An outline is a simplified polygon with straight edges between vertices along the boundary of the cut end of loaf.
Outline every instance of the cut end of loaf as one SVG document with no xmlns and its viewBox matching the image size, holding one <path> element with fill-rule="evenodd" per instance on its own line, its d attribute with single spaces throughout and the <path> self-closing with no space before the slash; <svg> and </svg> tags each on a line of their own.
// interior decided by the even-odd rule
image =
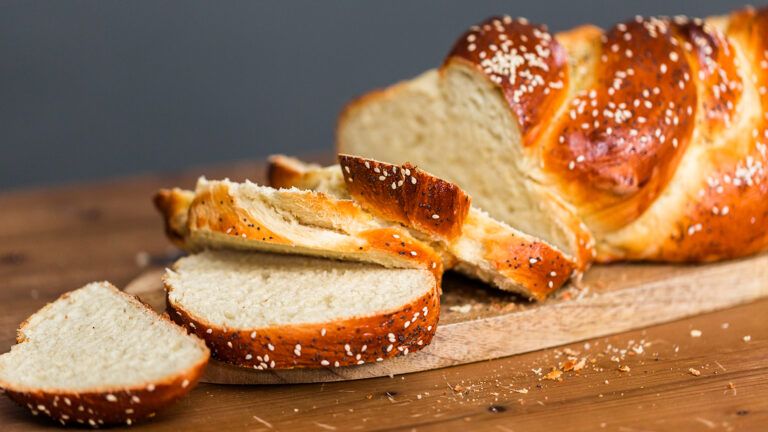
<svg viewBox="0 0 768 432">
<path fill-rule="evenodd" d="M 236 365 L 260 370 L 294 368 L 316 368 L 349 366 L 375 362 L 416 351 L 427 345 L 435 332 L 439 315 L 439 297 L 436 277 L 431 272 L 421 269 L 390 269 L 372 265 L 292 256 L 208 251 L 179 260 L 164 278 L 170 317 L 205 340 L 217 359 Z"/>
<path fill-rule="evenodd" d="M 114 424 L 131 424 L 150 416 L 189 392 L 199 379 L 208 360 L 209 352 L 203 342 L 154 312 L 135 298 L 104 282 L 99 282 L 65 294 L 30 317 L 19 329 L 18 343 L 7 353 L 0 356 L 0 386 L 11 399 L 26 407 L 35 415 L 46 415 L 62 424 L 70 425 L 77 424 L 95 427 Z"/>
</svg>

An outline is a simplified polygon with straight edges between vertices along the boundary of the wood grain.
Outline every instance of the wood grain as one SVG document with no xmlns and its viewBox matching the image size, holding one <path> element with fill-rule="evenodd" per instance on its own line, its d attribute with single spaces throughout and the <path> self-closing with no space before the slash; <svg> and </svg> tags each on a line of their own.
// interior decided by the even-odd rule
<svg viewBox="0 0 768 432">
<path fill-rule="evenodd" d="M 273 386 L 229 386 L 202 384 L 178 404 L 161 413 L 151 422 L 136 426 L 134 430 L 266 431 L 389 430 L 445 431 L 452 430 L 531 431 L 545 429 L 564 431 L 592 430 L 641 431 L 718 430 L 763 431 L 768 423 L 768 299 L 726 310 L 607 337 L 595 338 L 569 346 L 407 375 L 334 383 Z M 177 252 L 163 238 L 161 224 L 148 198 L 159 186 L 192 185 L 197 175 L 259 180 L 261 162 L 224 167 L 202 168 L 186 174 L 170 176 L 151 176 L 101 183 L 0 193 L 0 322 L 0 349 L 5 352 L 12 343 L 20 321 L 63 292 L 79 287 L 90 280 L 108 279 L 122 287 L 147 270 L 146 259 L 157 265 L 171 260 Z M 0 398 L 0 431 L 59 430 L 58 426 L 28 413 L 5 398 Z M 566 362 L 565 348 L 595 361 L 580 371 L 563 372 L 562 382 L 542 379 L 549 369 Z M 644 339 L 642 354 L 626 355 L 620 363 L 610 360 L 629 346 L 635 346 Z M 724 295 L 736 285 L 740 275 L 736 274 L 719 288 Z M 503 338 L 521 338 L 519 329 L 509 328 Z M 481 287 L 472 285 L 478 295 L 494 295 Z M 691 337 L 691 329 L 701 330 L 702 337 Z M 691 375 L 689 367 L 701 371 L 699 376 Z M 619 366 L 629 366 L 629 372 L 619 371 Z M 541 377 L 531 370 L 541 368 Z"/>
<path fill-rule="evenodd" d="M 744 303 L 768 296 L 768 254 L 742 260 L 695 266 L 621 265 L 594 267 L 586 276 L 578 288 L 566 287 L 564 292 L 573 295 L 543 303 L 525 304 L 516 296 L 503 293 L 477 296 L 477 292 L 484 289 L 466 279 L 447 274 L 442 299 L 441 323 L 431 344 L 420 351 L 383 362 L 351 367 L 259 371 L 214 361 L 208 367 L 203 378 L 204 382 L 223 384 L 274 384 L 311 383 L 361 379 L 416 372 L 508 356 L 648 326 Z M 164 291 L 160 280 L 163 270 L 154 268 L 130 283 L 124 290 L 140 297 L 160 312 L 165 311 Z M 514 329 L 514 337 L 509 337 L 510 329 Z"/>
</svg>

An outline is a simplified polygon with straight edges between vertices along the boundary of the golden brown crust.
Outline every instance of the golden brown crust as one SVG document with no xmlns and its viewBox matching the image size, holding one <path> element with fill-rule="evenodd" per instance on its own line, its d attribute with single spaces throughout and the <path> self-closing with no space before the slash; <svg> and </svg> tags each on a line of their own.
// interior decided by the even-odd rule
<svg viewBox="0 0 768 432">
<path fill-rule="evenodd" d="M 622 259 L 681 262 L 705 262 L 740 257 L 765 250 L 768 246 L 768 186 L 765 170 L 768 139 L 768 45 L 764 36 L 768 33 L 768 7 L 757 11 L 748 7 L 722 20 L 726 36 L 705 25 L 708 36 L 691 37 L 711 59 L 698 59 L 700 92 L 703 109 L 696 129 L 702 142 L 696 143 L 698 155 L 694 161 L 695 172 L 688 171 L 679 181 L 686 193 L 676 205 L 664 210 L 666 228 L 658 232 L 653 242 L 639 235 L 625 235 L 604 245 L 600 261 Z M 741 100 L 750 85 L 756 91 L 760 107 L 756 114 L 753 105 L 749 98 L 746 107 Z M 737 66 L 734 53 L 734 45 L 739 46 L 747 61 Z"/>
<path fill-rule="evenodd" d="M 168 406 L 188 393 L 198 382 L 203 372 L 208 359 L 207 355 L 205 360 L 184 373 L 163 381 L 150 383 L 139 387 L 100 391 L 72 392 L 56 390 L 19 390 L 6 386 L 5 391 L 9 398 L 30 410 L 33 415 L 43 414 L 64 425 L 82 425 L 94 427 L 119 424 L 130 425 L 154 416 L 156 412 Z"/>
<path fill-rule="evenodd" d="M 493 82 L 499 86 L 521 128 L 525 145 L 532 144 L 543 122 L 551 115 L 564 97 L 568 78 L 565 49 L 554 39 L 545 26 L 532 24 L 523 18 L 513 19 L 508 16 L 490 18 L 471 28 L 458 39 L 447 57 L 444 67 L 457 60 L 467 62 L 485 74 Z"/>
<path fill-rule="evenodd" d="M 338 156 L 348 192 L 362 207 L 386 220 L 395 221 L 414 228 L 419 231 L 451 240 L 461 235 L 461 229 L 470 207 L 470 197 L 456 185 L 438 178 L 409 164 L 399 166 L 354 156 L 342 154 Z"/>
<path fill-rule="evenodd" d="M 599 62 L 595 65 L 593 82 L 569 101 L 568 108 L 555 128 L 558 132 L 546 143 L 548 150 L 544 152 L 545 170 L 557 178 L 563 194 L 576 204 L 591 227 L 600 231 L 615 229 L 635 219 L 650 205 L 670 179 L 690 140 L 694 125 L 694 111 L 697 106 L 696 88 L 692 81 L 693 73 L 682 44 L 675 35 L 674 25 L 665 20 L 642 19 L 616 25 L 603 36 Z"/>
<path fill-rule="evenodd" d="M 397 310 L 385 312 L 374 316 L 351 318 L 325 323 L 287 325 L 264 328 L 244 329 L 231 329 L 212 324 L 200 317 L 194 316 L 168 299 L 167 304 L 171 319 L 206 341 L 216 359 L 235 365 L 260 370 L 277 369 L 339 367 L 371 363 L 417 351 L 429 344 L 436 330 L 439 316 L 439 292 L 436 286 L 417 299 Z M 166 291 L 173 289 L 166 283 Z"/>
<path fill-rule="evenodd" d="M 306 164 L 294 158 L 283 155 L 272 155 L 268 158 L 267 173 L 268 185 L 275 188 L 287 188 L 296 187 L 300 189 L 314 189 L 317 183 L 312 181 L 312 177 L 307 175 L 307 168 L 319 168 L 319 166 Z"/>
<path fill-rule="evenodd" d="M 176 188 L 172 189 L 162 189 L 156 193 L 153 200 L 154 205 L 163 216 L 165 231 L 169 239 L 176 245 L 182 246 L 187 235 L 187 224 L 188 210 L 194 198 L 194 193 L 190 191 L 186 191 Z"/>
<path fill-rule="evenodd" d="M 154 416 L 156 412 L 170 405 L 191 391 L 198 382 L 208 362 L 210 354 L 201 339 L 197 339 L 205 353 L 197 363 L 188 369 L 161 380 L 145 382 L 140 385 L 115 388 L 91 389 L 87 391 L 69 391 L 65 389 L 56 389 L 28 388 L 11 383 L 0 381 L 0 387 L 9 398 L 24 407 L 28 408 L 33 415 L 43 414 L 63 425 L 83 425 L 93 427 L 122 424 L 130 426 L 135 423 Z M 137 297 L 123 292 L 111 286 L 116 293 L 146 309 L 148 313 L 171 324 L 173 322 L 165 315 L 158 315 Z M 31 316 L 24 320 L 17 331 L 17 343 L 24 343 L 23 330 L 29 323 Z M 68 298 L 72 292 L 67 292 L 58 297 L 56 301 Z M 42 309 L 49 307 L 50 303 Z"/>
</svg>

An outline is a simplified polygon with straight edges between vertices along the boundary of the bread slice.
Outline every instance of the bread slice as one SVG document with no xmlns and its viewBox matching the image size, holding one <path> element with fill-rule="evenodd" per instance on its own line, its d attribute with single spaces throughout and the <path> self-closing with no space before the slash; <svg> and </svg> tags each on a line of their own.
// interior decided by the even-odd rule
<svg viewBox="0 0 768 432">
<path fill-rule="evenodd" d="M 7 353 L 0 355 L 0 386 L 12 400 L 29 408 L 34 415 L 44 414 L 64 425 L 79 424 L 95 427 L 112 424 L 130 424 L 148 417 L 188 393 L 197 382 L 209 358 L 209 351 L 203 342 L 154 312 L 135 298 L 122 292 L 107 282 L 97 282 L 65 294 L 28 318 L 18 330 L 17 344 Z"/>
<path fill-rule="evenodd" d="M 435 332 L 439 315 L 438 278 L 428 269 L 393 269 L 375 265 L 296 256 L 228 251 L 205 251 L 181 259 L 165 274 L 164 281 L 167 292 L 167 303 L 171 318 L 205 340 L 217 359 L 236 365 L 261 370 L 273 369 L 339 367 L 374 362 L 419 350 L 430 342 Z"/>
<path fill-rule="evenodd" d="M 201 177 L 194 192 L 177 189 L 160 191 L 155 198 L 155 203 L 163 215 L 169 237 L 179 246 L 189 251 L 196 251 L 207 248 L 225 248 L 308 255 L 337 259 L 375 263 L 392 268 L 429 268 L 438 275 L 442 272 L 443 258 L 426 242 L 416 238 L 402 226 L 375 218 L 352 201 L 321 192 L 295 189 L 276 189 L 248 182 L 210 181 Z"/>
<path fill-rule="evenodd" d="M 399 167 L 374 160 L 345 155 L 339 155 L 340 166 L 321 168 L 295 159 L 277 155 L 270 158 L 270 179 L 281 187 L 323 188 L 325 192 L 339 196 L 349 196 L 370 212 L 383 219 L 401 223 L 421 236 L 425 236 L 446 254 L 452 256 L 453 268 L 467 275 L 484 281 L 504 290 L 517 292 L 529 297 L 540 300 L 564 284 L 573 275 L 578 275 L 586 269 L 592 258 L 593 247 L 590 237 L 580 239 L 579 255 L 570 255 L 547 243 L 494 219 L 480 209 L 471 206 L 468 195 L 455 185 L 408 164 Z"/>
</svg>

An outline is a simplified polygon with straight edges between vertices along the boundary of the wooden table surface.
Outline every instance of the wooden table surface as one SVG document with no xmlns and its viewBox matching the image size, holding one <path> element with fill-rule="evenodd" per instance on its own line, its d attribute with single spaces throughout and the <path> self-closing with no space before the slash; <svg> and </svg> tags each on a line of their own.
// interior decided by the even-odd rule
<svg viewBox="0 0 768 432">
<path fill-rule="evenodd" d="M 497 431 L 558 430 L 676 431 L 685 430 L 768 430 L 768 299 L 735 308 L 641 330 L 502 359 L 402 376 L 318 385 L 264 386 L 228 386 L 201 384 L 185 399 L 133 430 L 307 430 L 311 431 L 382 430 L 488 430 Z M 153 191 L 162 186 L 192 186 L 197 175 L 260 180 L 262 162 L 209 168 L 172 176 L 148 176 L 91 184 L 13 191 L 0 194 L 0 348 L 4 353 L 12 345 L 19 322 L 63 292 L 95 280 L 109 280 L 120 287 L 141 273 L 147 259 L 161 261 L 177 253 L 163 237 L 160 219 L 149 202 Z M 0 431 L 52 428 L 58 426 L 30 414 L 6 398 L 0 398 Z M 569 357 L 587 360 L 583 369 L 563 372 L 559 379 L 546 379 L 553 367 L 563 368 Z M 515 338 L 515 329 L 509 329 L 508 337 Z"/>
</svg>

